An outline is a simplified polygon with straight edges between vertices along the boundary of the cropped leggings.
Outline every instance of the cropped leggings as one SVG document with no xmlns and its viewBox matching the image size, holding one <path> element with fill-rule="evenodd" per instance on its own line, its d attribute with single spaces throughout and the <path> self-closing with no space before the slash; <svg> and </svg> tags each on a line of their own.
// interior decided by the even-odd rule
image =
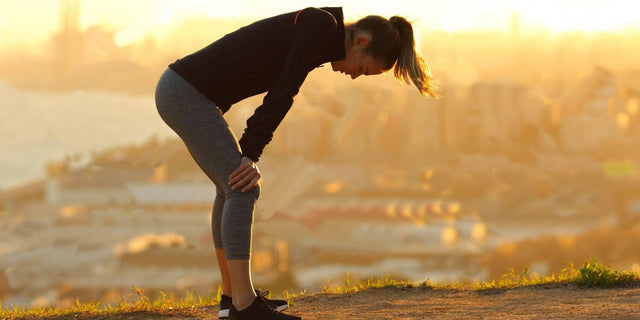
<svg viewBox="0 0 640 320">
<path fill-rule="evenodd" d="M 251 246 L 252 228 L 255 205 L 260 193 L 260 183 L 248 192 L 242 192 L 242 187 L 232 191 L 228 183 L 229 177 L 241 164 L 241 151 L 238 141 L 224 118 L 220 109 L 208 98 L 182 77 L 168 67 L 158 81 L 155 94 L 155 100 L 158 112 L 165 123 L 176 132 L 185 144 L 194 160 L 215 185 L 216 191 L 212 214 L 212 233 L 215 248 L 224 248 L 226 259 L 249 259 L 251 254 Z"/>
</svg>

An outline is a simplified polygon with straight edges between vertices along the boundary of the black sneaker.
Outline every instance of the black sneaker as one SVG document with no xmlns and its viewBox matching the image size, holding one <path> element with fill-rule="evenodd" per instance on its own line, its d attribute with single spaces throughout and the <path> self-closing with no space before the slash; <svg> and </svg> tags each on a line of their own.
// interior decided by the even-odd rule
<svg viewBox="0 0 640 320">
<path fill-rule="evenodd" d="M 263 292 L 259 290 L 254 289 L 257 295 L 262 297 L 265 302 L 273 309 L 279 312 L 288 309 L 288 304 L 286 300 L 268 299 L 269 291 L 265 291 Z M 229 319 L 229 311 L 232 304 L 232 298 L 226 295 L 222 294 L 221 297 L 220 304 L 219 319 Z"/>
<path fill-rule="evenodd" d="M 303 318 L 282 313 L 271 308 L 262 295 L 258 295 L 250 305 L 239 312 L 232 303 L 229 312 L 229 320 L 301 320 Z"/>
<path fill-rule="evenodd" d="M 268 298 L 269 294 L 268 290 L 264 292 L 256 289 L 254 289 L 254 290 L 258 296 L 262 296 L 264 301 L 273 309 L 280 312 L 285 310 L 288 308 L 288 304 L 286 300 L 272 299 Z"/>
<path fill-rule="evenodd" d="M 219 319 L 228 319 L 229 317 L 229 312 L 230 308 L 232 305 L 232 298 L 226 295 L 223 294 L 221 295 L 220 304 Z"/>
</svg>

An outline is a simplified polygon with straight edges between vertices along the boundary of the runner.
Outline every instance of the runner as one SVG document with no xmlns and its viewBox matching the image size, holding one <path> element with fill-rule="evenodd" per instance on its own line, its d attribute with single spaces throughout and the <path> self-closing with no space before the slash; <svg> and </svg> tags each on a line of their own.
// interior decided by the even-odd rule
<svg viewBox="0 0 640 320">
<path fill-rule="evenodd" d="M 215 185 L 217 191 L 212 213 L 212 231 L 222 282 L 222 296 L 219 315 L 220 319 L 245 320 L 280 319 L 302 319 L 282 312 L 287 306 L 287 301 L 267 299 L 267 294 L 254 289 L 250 271 L 250 256 L 253 219 L 255 204 L 260 194 L 262 176 L 257 164 L 266 145 L 271 141 L 274 132 L 293 104 L 293 100 L 309 72 L 329 61 L 333 71 L 344 73 L 355 79 L 362 75 L 376 75 L 393 69 L 394 77 L 414 84 L 423 96 L 438 97 L 428 68 L 415 50 L 413 27 L 404 17 L 394 16 L 388 19 L 375 15 L 370 15 L 355 22 L 344 23 L 342 7 L 309 8 L 260 20 L 226 35 L 202 49 L 177 60 L 169 66 L 160 78 L 155 92 L 156 105 L 161 118 L 178 134 L 199 166 Z M 247 127 L 238 141 L 223 116 L 235 102 L 268 91 L 262 103 L 247 121 Z"/>
</svg>

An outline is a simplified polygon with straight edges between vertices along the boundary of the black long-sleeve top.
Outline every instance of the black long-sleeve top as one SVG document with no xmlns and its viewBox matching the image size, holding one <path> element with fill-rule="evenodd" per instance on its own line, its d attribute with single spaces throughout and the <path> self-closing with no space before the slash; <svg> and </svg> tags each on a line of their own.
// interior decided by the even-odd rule
<svg viewBox="0 0 640 320">
<path fill-rule="evenodd" d="M 267 92 L 262 104 L 256 108 L 254 113 L 246 122 L 247 126 L 239 142 L 243 155 L 257 162 L 266 146 L 271 140 L 275 130 L 291 107 L 292 103 L 308 73 L 324 63 L 344 59 L 346 55 L 344 41 L 345 34 L 342 7 L 326 7 L 316 8 L 311 7 L 260 20 L 226 35 L 202 49 L 175 61 L 168 66 L 191 83 L 218 106 L 224 115 L 234 103 L 254 95 Z"/>
</svg>

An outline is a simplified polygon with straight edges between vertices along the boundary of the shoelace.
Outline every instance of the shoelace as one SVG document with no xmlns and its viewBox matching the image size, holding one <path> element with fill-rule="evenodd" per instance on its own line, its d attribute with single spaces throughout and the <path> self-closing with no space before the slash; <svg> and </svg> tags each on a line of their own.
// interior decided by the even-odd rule
<svg viewBox="0 0 640 320">
<path fill-rule="evenodd" d="M 269 291 L 264 291 L 256 290 L 257 296 L 269 306 L 275 306 L 266 299 L 268 299 Z"/>
<path fill-rule="evenodd" d="M 268 290 L 263 292 L 259 290 L 256 290 L 257 296 L 258 297 L 263 301 L 265 305 L 269 307 L 269 309 L 271 309 L 273 315 L 276 315 L 282 313 L 282 311 L 278 311 L 276 305 L 271 303 L 267 300 L 268 294 L 269 296 L 269 292 Z"/>
</svg>

